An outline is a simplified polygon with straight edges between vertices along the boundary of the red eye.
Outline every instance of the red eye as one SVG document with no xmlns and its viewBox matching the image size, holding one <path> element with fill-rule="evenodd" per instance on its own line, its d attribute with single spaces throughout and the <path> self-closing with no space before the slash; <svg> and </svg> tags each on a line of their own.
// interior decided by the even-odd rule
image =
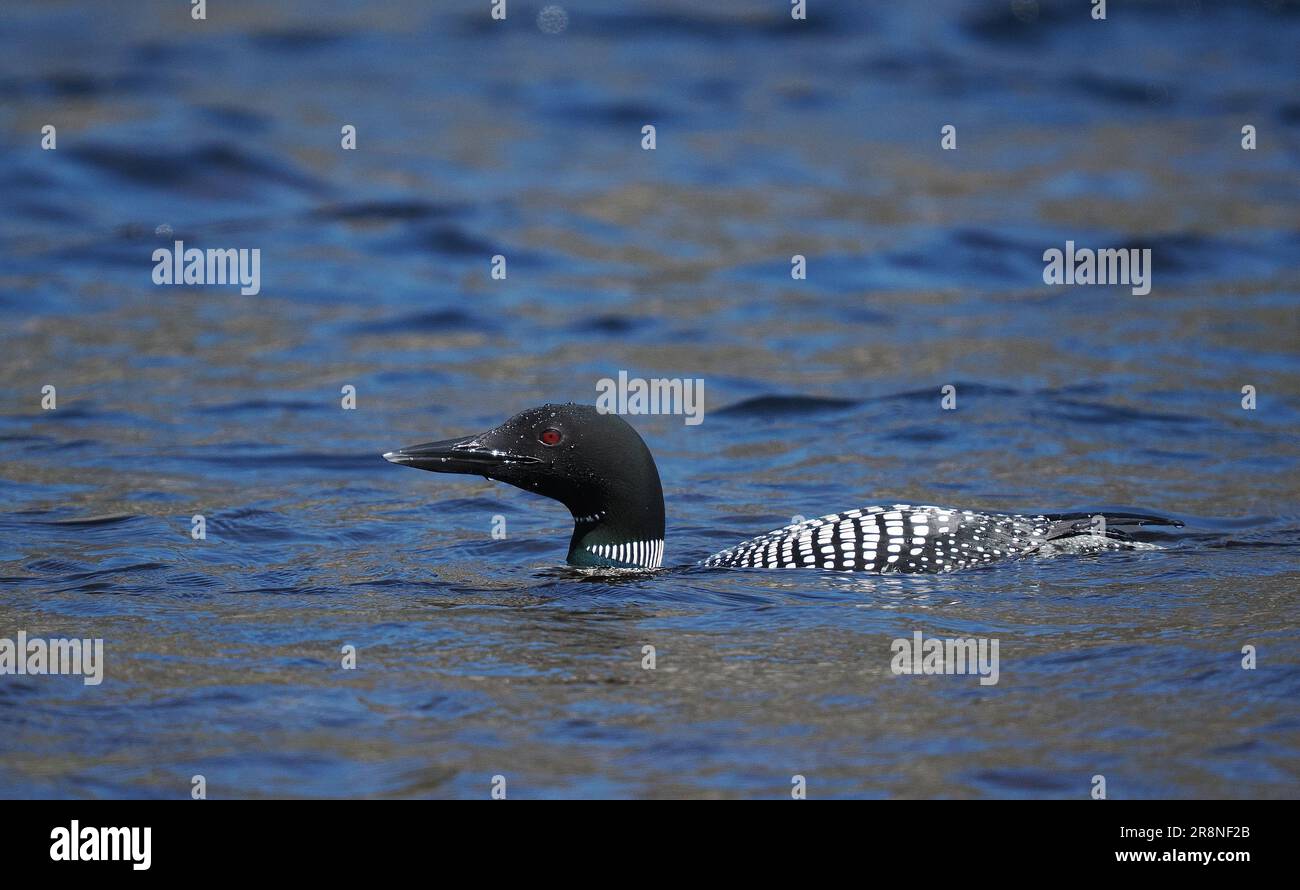
<svg viewBox="0 0 1300 890">
<path fill-rule="evenodd" d="M 557 445 L 562 441 L 563 437 L 562 433 L 558 430 L 553 428 L 547 428 L 541 432 L 539 439 L 542 443 L 548 446 L 553 446 Z"/>
</svg>

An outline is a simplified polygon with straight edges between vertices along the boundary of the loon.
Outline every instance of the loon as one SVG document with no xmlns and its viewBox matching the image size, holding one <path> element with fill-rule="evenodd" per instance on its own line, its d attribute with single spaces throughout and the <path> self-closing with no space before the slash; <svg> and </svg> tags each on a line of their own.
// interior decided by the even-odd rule
<svg viewBox="0 0 1300 890">
<path fill-rule="evenodd" d="M 382 455 L 389 462 L 434 472 L 479 475 L 560 501 L 569 509 L 575 522 L 566 562 L 585 568 L 654 569 L 663 566 L 665 513 L 660 479 L 654 459 L 641 437 L 622 417 L 581 404 L 549 404 L 523 411 L 487 433 L 405 447 Z M 698 563 L 702 566 L 757 568 L 800 568 L 877 573 L 941 573 L 1023 557 L 1153 548 L 1128 537 L 1121 529 L 1146 525 L 1182 526 L 1182 522 L 1149 515 L 1129 513 L 1020 515 L 897 504 L 848 510 L 786 526 L 735 545 Z"/>
</svg>

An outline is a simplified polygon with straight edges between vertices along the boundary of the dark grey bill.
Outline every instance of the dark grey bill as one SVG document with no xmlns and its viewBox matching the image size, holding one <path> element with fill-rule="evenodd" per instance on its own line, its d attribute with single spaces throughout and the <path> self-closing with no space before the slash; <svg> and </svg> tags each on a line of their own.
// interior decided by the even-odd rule
<svg viewBox="0 0 1300 890">
<path fill-rule="evenodd" d="M 382 455 L 386 460 L 398 464 L 435 472 L 481 475 L 493 469 L 512 464 L 539 463 L 537 458 L 491 449 L 480 444 L 474 435 L 460 438 L 445 440 L 406 447 Z"/>
</svg>

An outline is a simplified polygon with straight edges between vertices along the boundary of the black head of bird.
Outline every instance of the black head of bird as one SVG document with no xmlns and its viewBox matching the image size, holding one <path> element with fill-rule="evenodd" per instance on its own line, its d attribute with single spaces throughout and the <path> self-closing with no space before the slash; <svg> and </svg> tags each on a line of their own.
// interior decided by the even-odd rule
<svg viewBox="0 0 1300 890">
<path fill-rule="evenodd" d="M 390 462 L 434 472 L 479 475 L 560 501 L 573 514 L 575 525 L 567 560 L 571 565 L 650 569 L 662 564 L 664 529 L 664 503 L 659 475 L 651 453 L 637 432 L 618 415 L 602 413 L 590 405 L 547 405 L 523 411 L 496 427 L 480 434 L 407 447 L 383 455 Z"/>
</svg>

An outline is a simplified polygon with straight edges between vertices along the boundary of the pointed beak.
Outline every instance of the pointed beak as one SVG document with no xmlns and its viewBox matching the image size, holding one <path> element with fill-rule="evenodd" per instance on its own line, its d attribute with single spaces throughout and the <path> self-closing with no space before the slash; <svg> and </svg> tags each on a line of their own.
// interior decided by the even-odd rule
<svg viewBox="0 0 1300 890">
<path fill-rule="evenodd" d="M 492 449 L 481 444 L 474 435 L 460 438 L 422 444 L 399 449 L 383 455 L 384 459 L 394 463 L 434 472 L 481 475 L 487 475 L 493 470 L 509 464 L 538 463 L 537 459 Z"/>
</svg>

